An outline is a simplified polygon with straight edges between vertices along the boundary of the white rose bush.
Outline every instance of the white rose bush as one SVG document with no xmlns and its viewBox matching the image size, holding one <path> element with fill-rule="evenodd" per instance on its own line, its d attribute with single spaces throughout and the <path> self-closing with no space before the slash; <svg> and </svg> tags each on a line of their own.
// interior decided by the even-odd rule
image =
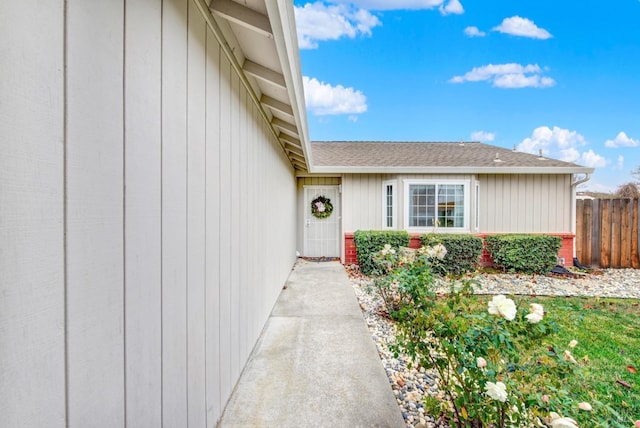
<svg viewBox="0 0 640 428">
<path fill-rule="evenodd" d="M 396 354 L 403 353 L 411 357 L 417 366 L 435 369 L 438 375 L 438 387 L 444 395 L 445 400 L 432 397 L 425 398 L 425 410 L 451 426 L 464 427 L 526 427 L 579 426 L 603 426 L 595 418 L 591 403 L 574 401 L 564 389 L 567 377 L 580 375 L 581 364 L 568 349 L 576 352 L 577 341 L 558 346 L 550 342 L 550 335 L 559 329 L 540 303 L 531 303 L 520 309 L 514 300 L 504 295 L 488 296 L 473 296 L 476 282 L 470 279 L 449 282 L 450 291 L 443 293 L 441 287 L 444 282 L 438 281 L 430 269 L 431 261 L 446 254 L 446 248 L 441 247 L 423 247 L 410 257 L 400 257 L 385 247 L 376 260 L 384 265 L 388 274 L 374 280 L 374 289 L 383 299 L 390 317 L 396 321 L 397 330 L 396 343 L 392 348 Z M 486 306 L 484 311 L 478 312 L 479 301 Z"/>
</svg>

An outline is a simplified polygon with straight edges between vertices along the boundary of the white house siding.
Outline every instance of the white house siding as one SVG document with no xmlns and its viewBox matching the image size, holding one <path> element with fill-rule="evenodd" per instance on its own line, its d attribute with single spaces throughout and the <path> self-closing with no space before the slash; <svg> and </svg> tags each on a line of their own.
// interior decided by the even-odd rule
<svg viewBox="0 0 640 428">
<path fill-rule="evenodd" d="M 405 205 L 404 184 L 405 180 L 463 180 L 470 183 L 469 233 L 567 233 L 571 231 L 571 176 L 567 174 L 551 174 L 473 175 L 456 174 L 448 175 L 431 175 L 409 174 L 402 175 L 384 174 L 344 174 L 342 182 L 343 232 L 351 233 L 357 230 L 383 229 L 382 213 L 383 195 L 382 183 L 391 180 L 396 182 L 397 206 L 397 229 L 404 229 Z M 475 230 L 476 212 L 479 212 L 479 229 Z M 475 184 L 479 185 L 479 201 L 475 197 Z"/>
<path fill-rule="evenodd" d="M 571 231 L 571 175 L 539 175 L 524 174 L 520 175 L 479 175 L 480 191 L 480 233 L 513 233 L 517 232 L 538 233 L 567 233 Z"/>
<path fill-rule="evenodd" d="M 0 3 L 0 50 L 3 54 L 0 86 L 0 262 L 0 412 L 3 426 L 19 427 L 215 426 L 296 257 L 296 187 L 294 172 L 193 0 L 164 0 L 89 2 L 78 0 L 42 2 L 26 1 Z"/>
<path fill-rule="evenodd" d="M 65 426 L 65 330 L 64 199 L 64 120 L 64 74 L 64 17 L 63 2 L 39 2 L 26 0 L 18 2 L 0 1 L 0 285 L 0 425 L 8 427 L 28 427 Z M 47 35 L 46 43 L 37 36 L 39 32 Z"/>
<path fill-rule="evenodd" d="M 343 233 L 351 233 L 357 230 L 377 230 L 382 229 L 382 182 L 388 176 L 377 174 L 344 174 L 342 181 L 342 201 Z"/>
<path fill-rule="evenodd" d="M 472 206 L 470 210 L 472 217 L 469 224 L 473 225 L 473 215 L 475 211 L 473 197 L 474 175 L 440 175 L 418 174 L 345 174 L 342 181 L 343 224 L 345 233 L 352 233 L 358 230 L 380 230 L 384 228 L 382 215 L 383 211 L 383 182 L 392 181 L 396 182 L 395 190 L 397 195 L 396 201 L 397 205 L 397 229 L 401 230 L 405 229 L 404 220 L 404 180 L 468 180 L 471 184 L 471 202 Z"/>
</svg>

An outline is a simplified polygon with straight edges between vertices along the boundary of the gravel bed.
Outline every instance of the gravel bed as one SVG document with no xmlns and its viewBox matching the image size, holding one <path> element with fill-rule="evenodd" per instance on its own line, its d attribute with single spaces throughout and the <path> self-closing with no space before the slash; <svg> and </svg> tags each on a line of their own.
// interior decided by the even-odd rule
<svg viewBox="0 0 640 428">
<path fill-rule="evenodd" d="M 350 275 L 354 291 L 390 382 L 405 421 L 408 427 L 417 428 L 442 428 L 450 426 L 425 413 L 422 402 L 426 394 L 437 397 L 441 394 L 437 389 L 437 373 L 430 369 L 410 367 L 409 358 L 402 354 L 396 359 L 388 347 L 395 339 L 395 327 L 391 321 L 385 317 L 381 300 L 372 293 L 367 293 L 367 287 L 370 283 L 370 279 L 359 274 L 358 266 L 347 266 Z M 480 287 L 476 292 L 480 294 L 513 294 L 549 296 L 590 296 L 632 298 L 640 299 L 640 270 L 626 269 L 606 269 L 587 274 L 575 274 L 570 277 L 504 274 L 480 274 L 474 278 L 479 281 Z"/>
</svg>

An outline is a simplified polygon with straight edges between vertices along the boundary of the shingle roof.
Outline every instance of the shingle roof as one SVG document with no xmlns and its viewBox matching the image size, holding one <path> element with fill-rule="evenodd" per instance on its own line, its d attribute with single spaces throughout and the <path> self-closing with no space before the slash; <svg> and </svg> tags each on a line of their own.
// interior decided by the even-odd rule
<svg viewBox="0 0 640 428">
<path fill-rule="evenodd" d="M 594 170 L 575 164 L 506 149 L 478 142 L 311 142 L 313 171 L 324 172 L 377 172 L 382 171 L 447 172 L 469 172 L 506 173 L 521 172 L 544 173 L 586 173 Z"/>
</svg>

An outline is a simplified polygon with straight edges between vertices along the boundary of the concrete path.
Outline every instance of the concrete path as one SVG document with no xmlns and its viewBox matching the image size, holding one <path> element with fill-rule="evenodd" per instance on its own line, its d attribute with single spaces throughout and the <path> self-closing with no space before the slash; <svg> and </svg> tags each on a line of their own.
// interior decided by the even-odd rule
<svg viewBox="0 0 640 428">
<path fill-rule="evenodd" d="M 221 419 L 219 427 L 405 427 L 404 422 L 375 347 L 365 323 L 349 280 L 343 266 L 337 262 L 319 263 L 299 260 L 281 294 Z"/>
</svg>

